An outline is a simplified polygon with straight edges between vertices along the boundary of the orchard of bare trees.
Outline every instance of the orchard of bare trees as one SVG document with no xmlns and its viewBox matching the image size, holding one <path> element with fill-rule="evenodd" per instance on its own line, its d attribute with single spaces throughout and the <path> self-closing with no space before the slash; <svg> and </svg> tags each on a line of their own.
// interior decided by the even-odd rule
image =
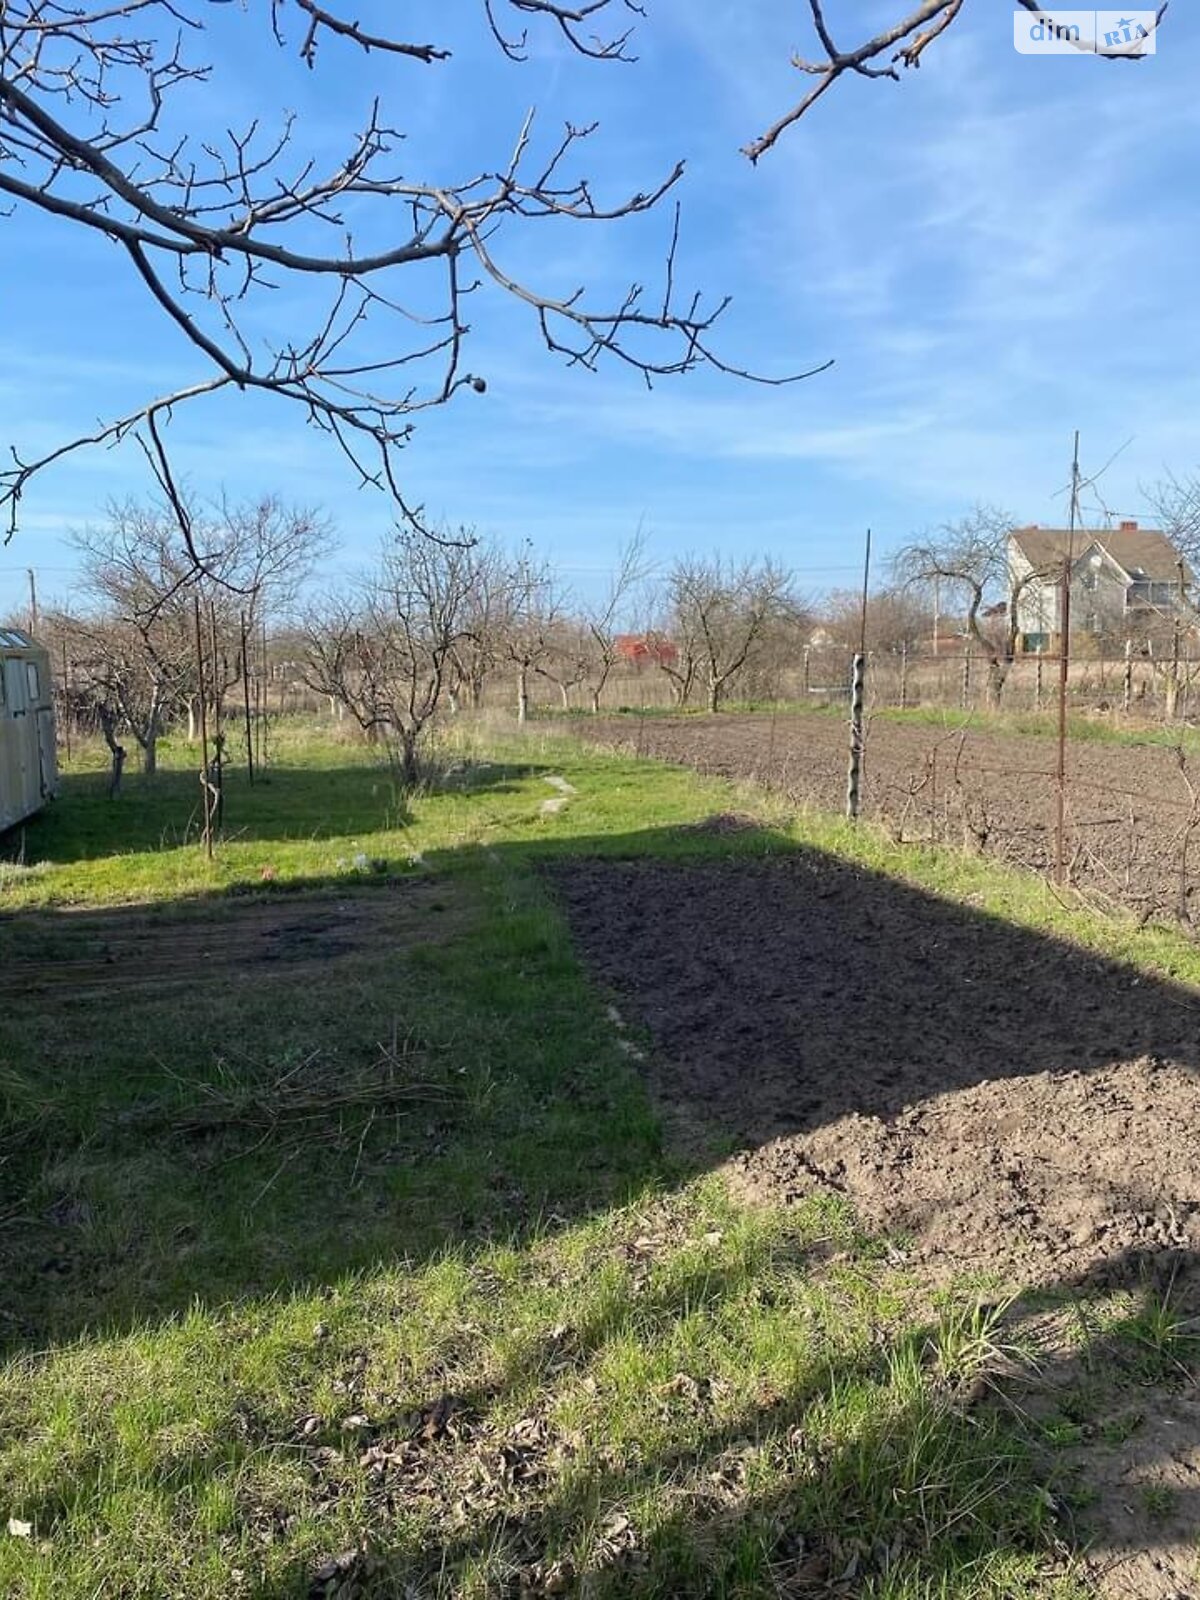
<svg viewBox="0 0 1200 1600">
<path fill-rule="evenodd" d="M 660 678 L 679 708 L 697 701 L 714 712 L 782 653 L 797 654 L 807 614 L 788 573 L 772 559 L 681 558 L 659 571 L 650 564 L 644 540 L 636 535 L 620 550 L 612 574 L 594 598 L 574 596 L 562 586 L 551 563 L 526 543 L 513 551 L 464 531 L 434 537 L 400 530 L 375 569 L 346 592 L 310 610 L 300 622 L 302 679 L 314 692 L 345 711 L 366 736 L 386 750 L 405 785 L 419 781 L 422 746 L 435 719 L 486 705 L 506 709 L 520 726 L 528 720 L 536 686 L 542 686 L 554 710 L 600 713 L 604 694 L 620 670 Z"/>
<path fill-rule="evenodd" d="M 1017 626 L 1022 597 L 1031 583 L 1057 583 L 1062 563 L 1017 572 L 1011 561 L 1013 518 L 987 506 L 902 544 L 874 588 L 813 595 L 772 555 L 686 554 L 658 560 L 640 529 L 614 554 L 611 572 L 573 593 L 547 551 L 480 535 L 470 528 L 396 526 L 371 567 L 345 582 L 314 581 L 326 570 L 335 532 L 320 512 L 267 495 L 251 502 L 175 498 L 112 504 L 104 518 L 74 536 L 81 564 L 73 603 L 43 612 L 39 632 L 54 654 L 66 724 L 101 735 L 112 756 L 114 793 L 130 752 L 153 778 L 159 739 L 169 732 L 204 745 L 211 730 L 217 760 L 243 742 L 252 764 L 256 726 L 288 709 L 321 712 L 377 748 L 405 790 L 423 781 L 432 730 L 452 719 L 487 710 L 522 725 L 532 717 L 658 707 L 715 714 L 732 705 L 844 696 L 852 657 L 865 650 L 875 702 L 996 709 L 1022 696 L 1041 707 L 1047 678 Z M 1153 700 L 1164 684 L 1172 708 L 1192 683 L 1200 650 L 1200 615 L 1191 600 L 1153 615 L 1159 631 L 1105 640 L 1093 634 L 1071 645 L 1077 669 L 1095 661 L 1100 699 Z M 1196 488 L 1192 478 L 1173 478 L 1154 492 L 1179 551 L 1194 549 Z M 188 523 L 190 545 L 179 537 L 180 514 Z"/>
<path fill-rule="evenodd" d="M 597 714 L 618 704 L 635 679 L 637 697 L 716 711 L 732 699 L 753 694 L 800 653 L 813 616 L 784 567 L 771 558 L 686 557 L 656 565 L 640 532 L 617 551 L 611 573 L 583 594 L 569 592 L 548 556 L 525 541 L 511 548 L 468 529 L 419 530 L 401 522 L 369 569 L 337 586 L 310 582 L 333 547 L 333 531 L 321 513 L 268 496 L 250 503 L 203 503 L 125 500 L 73 537 L 81 560 L 71 603 L 43 609 L 38 630 L 56 662 L 64 725 L 102 737 L 112 755 L 114 792 L 130 752 L 148 778 L 156 773 L 159 740 L 173 732 L 196 744 L 202 730 L 239 747 L 251 713 L 307 708 L 329 714 L 378 748 L 406 788 L 420 782 L 430 732 L 439 721 L 488 708 L 524 724 L 534 710 Z M 178 536 L 179 507 L 184 509 L 199 566 Z"/>
<path fill-rule="evenodd" d="M 43 615 L 39 632 L 59 670 L 60 703 L 71 723 L 100 732 L 113 756 L 113 790 L 119 788 L 129 738 L 139 751 L 144 774 L 155 774 L 159 737 L 179 724 L 194 738 L 200 721 L 219 727 L 221 709 L 234 684 L 247 682 L 250 653 L 257 655 L 269 608 L 275 619 L 287 614 L 316 561 L 328 550 L 331 530 L 321 514 L 267 497 L 247 503 L 194 504 L 180 497 L 177 506 L 131 500 L 110 506 L 105 519 L 73 536 L 81 560 L 76 599 Z M 180 510 L 206 560 L 198 567 L 180 540 L 177 519 Z"/>
</svg>

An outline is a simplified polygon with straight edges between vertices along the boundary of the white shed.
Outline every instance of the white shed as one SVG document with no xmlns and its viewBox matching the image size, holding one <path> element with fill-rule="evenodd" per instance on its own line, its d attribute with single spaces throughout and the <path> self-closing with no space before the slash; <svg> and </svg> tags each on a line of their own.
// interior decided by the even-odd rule
<svg viewBox="0 0 1200 1600">
<path fill-rule="evenodd" d="M 49 655 L 28 635 L 14 628 L 0 628 L 0 833 L 40 810 L 58 791 L 56 737 Z"/>
</svg>

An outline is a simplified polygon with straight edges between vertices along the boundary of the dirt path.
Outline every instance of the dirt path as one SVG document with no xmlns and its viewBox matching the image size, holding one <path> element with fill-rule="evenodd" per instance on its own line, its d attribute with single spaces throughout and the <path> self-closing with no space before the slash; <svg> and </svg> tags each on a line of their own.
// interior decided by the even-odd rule
<svg viewBox="0 0 1200 1600">
<path fill-rule="evenodd" d="M 439 942 L 452 936 L 461 921 L 455 915 L 430 918 L 430 908 L 446 899 L 445 887 L 433 879 L 415 878 L 410 881 L 345 892 L 235 897 L 202 901 L 186 908 L 151 905 L 104 910 L 54 910 L 22 912 L 0 923 L 0 1003 L 15 997 L 52 996 L 56 1004 L 93 1002 L 98 996 L 158 991 L 173 985 L 193 985 L 199 975 L 224 982 L 259 981 L 277 971 L 297 980 L 306 968 L 324 968 L 329 962 L 367 950 L 387 939 L 400 943 Z"/>
</svg>

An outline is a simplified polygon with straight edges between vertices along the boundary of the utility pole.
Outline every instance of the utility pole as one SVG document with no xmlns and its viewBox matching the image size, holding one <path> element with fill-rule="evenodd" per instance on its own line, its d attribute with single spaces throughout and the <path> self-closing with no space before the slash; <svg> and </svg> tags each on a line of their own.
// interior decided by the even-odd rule
<svg viewBox="0 0 1200 1600">
<path fill-rule="evenodd" d="M 1068 552 L 1063 561 L 1060 600 L 1060 633 L 1059 680 L 1056 817 L 1055 848 L 1055 881 L 1060 885 L 1064 884 L 1066 872 L 1066 756 L 1068 714 L 1071 583 L 1075 534 L 1078 522 L 1080 477 L 1079 456 L 1080 434 L 1076 429 L 1072 465 Z"/>
<path fill-rule="evenodd" d="M 30 628 L 30 634 L 36 637 L 39 630 L 39 615 L 35 569 L 31 567 L 27 569 L 30 601 L 29 606 Z"/>
</svg>

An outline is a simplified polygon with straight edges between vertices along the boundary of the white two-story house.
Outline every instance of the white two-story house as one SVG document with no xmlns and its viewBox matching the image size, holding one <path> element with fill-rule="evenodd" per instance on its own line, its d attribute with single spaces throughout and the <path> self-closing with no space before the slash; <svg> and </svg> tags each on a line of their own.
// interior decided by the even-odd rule
<svg viewBox="0 0 1200 1600">
<path fill-rule="evenodd" d="M 1194 573 L 1165 534 L 1125 520 L 1115 529 L 1069 531 L 1032 526 L 1012 531 L 1008 544 L 1009 589 L 1017 620 L 1018 646 L 1023 652 L 1057 653 L 1061 638 L 1064 560 L 1070 563 L 1071 642 L 1085 636 L 1119 641 L 1183 616 L 1191 626 L 1198 622 L 1193 597 Z"/>
</svg>

